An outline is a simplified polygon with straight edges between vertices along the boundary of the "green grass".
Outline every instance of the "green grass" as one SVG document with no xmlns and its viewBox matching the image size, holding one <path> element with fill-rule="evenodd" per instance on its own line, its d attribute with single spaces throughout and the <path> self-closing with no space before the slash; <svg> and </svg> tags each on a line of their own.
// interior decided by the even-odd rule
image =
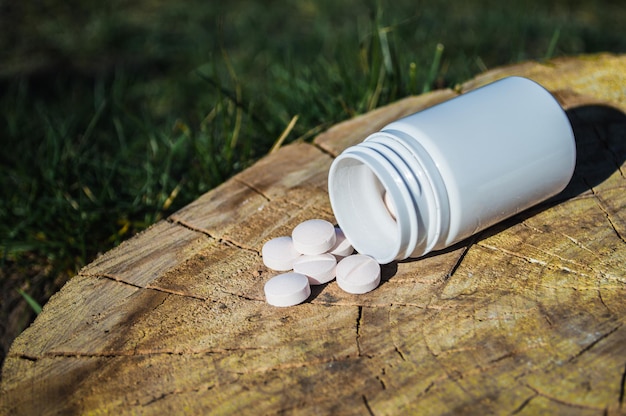
<svg viewBox="0 0 626 416">
<path fill-rule="evenodd" d="M 483 0 L 426 2 L 422 1 L 269 1 L 234 0 L 218 6 L 206 1 L 168 2 L 163 0 L 115 1 L 103 3 L 49 1 L 35 7 L 20 1 L 0 6 L 0 135 L 4 145 L 0 160 L 0 251 L 3 319 L 27 302 L 18 292 L 29 294 L 35 304 L 44 304 L 51 293 L 93 258 L 198 197 L 267 153 L 287 129 L 286 141 L 309 140 L 329 125 L 403 97 L 437 88 L 452 87 L 486 69 L 519 61 L 602 51 L 626 52 L 626 11 L 620 1 L 554 1 L 526 0 L 515 3 Z M 18 331 L 29 319 L 21 319 Z"/>
</svg>

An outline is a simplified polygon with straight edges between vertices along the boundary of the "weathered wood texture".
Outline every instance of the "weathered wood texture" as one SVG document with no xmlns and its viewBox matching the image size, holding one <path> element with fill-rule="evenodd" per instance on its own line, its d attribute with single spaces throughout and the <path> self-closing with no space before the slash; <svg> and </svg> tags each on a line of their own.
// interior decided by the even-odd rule
<svg viewBox="0 0 626 416">
<path fill-rule="evenodd" d="M 85 268 L 50 300 L 37 320 L 14 343 L 3 367 L 0 412 L 11 415 L 69 413 L 102 414 L 232 413 L 237 414 L 297 413 L 320 414 L 494 413 L 503 414 L 616 414 L 626 412 L 626 301 L 626 56 L 598 55 L 519 65 L 491 71 L 452 91 L 441 91 L 406 99 L 335 126 L 311 143 L 287 145 L 175 214 L 103 256 Z M 262 265 L 259 249 L 269 238 L 288 234 L 300 221 L 316 217 L 334 220 L 327 196 L 326 177 L 333 155 L 390 121 L 497 78 L 516 73 L 541 82 L 561 100 L 574 126 L 579 155 L 574 180 L 561 195 L 447 250 L 419 259 L 385 265 L 382 286 L 369 294 L 356 296 L 343 293 L 334 282 L 315 290 L 308 302 L 292 308 L 274 308 L 264 303 L 263 283 L 274 274 Z"/>
</svg>

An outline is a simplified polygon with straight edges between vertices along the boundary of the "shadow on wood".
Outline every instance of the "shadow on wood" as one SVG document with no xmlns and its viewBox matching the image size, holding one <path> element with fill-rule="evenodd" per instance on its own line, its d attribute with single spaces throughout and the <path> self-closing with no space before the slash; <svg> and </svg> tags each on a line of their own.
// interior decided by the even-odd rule
<svg viewBox="0 0 626 416">
<path fill-rule="evenodd" d="M 599 185 L 615 173 L 624 176 L 625 172 L 620 171 L 626 158 L 626 115 L 618 109 L 603 105 L 591 105 L 572 108 L 566 111 L 575 133 L 577 155 L 576 166 L 573 180 L 556 199 L 570 198 L 581 194 Z"/>
</svg>

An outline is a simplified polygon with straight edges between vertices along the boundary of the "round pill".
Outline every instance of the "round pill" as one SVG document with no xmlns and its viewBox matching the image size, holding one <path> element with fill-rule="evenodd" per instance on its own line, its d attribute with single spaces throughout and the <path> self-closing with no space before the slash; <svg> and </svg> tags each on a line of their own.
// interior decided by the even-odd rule
<svg viewBox="0 0 626 416">
<path fill-rule="evenodd" d="M 361 294 L 366 293 L 374 289 L 379 285 L 381 274 L 380 265 L 372 258 L 365 255 L 358 254 L 346 257 L 339 262 L 336 268 L 336 274 L 337 282 L 340 288 L 349 293 L 356 294 Z"/>
<path fill-rule="evenodd" d="M 335 227 L 336 241 L 333 247 L 329 251 L 329 253 L 337 257 L 345 257 L 352 254 L 354 251 L 354 249 L 350 242 L 348 241 L 343 232 L 339 227 Z"/>
<path fill-rule="evenodd" d="M 384 203 L 387 209 L 387 210 L 394 220 L 396 219 L 397 212 L 394 204 L 388 192 L 385 192 L 384 196 L 383 197 Z"/>
<path fill-rule="evenodd" d="M 333 247 L 336 241 L 335 227 L 330 222 L 320 219 L 313 219 L 302 222 L 292 230 L 292 238 L 295 249 L 302 254 L 309 255 L 321 254 L 326 252 Z"/>
<path fill-rule="evenodd" d="M 293 269 L 293 265 L 296 259 L 302 255 L 294 247 L 293 242 L 291 237 L 286 236 L 284 237 L 278 237 L 270 240 L 263 245 L 262 252 L 263 263 L 269 268 L 278 271 L 287 271 Z"/>
<path fill-rule="evenodd" d="M 335 278 L 335 270 L 337 263 L 335 256 L 329 253 L 322 253 L 324 254 L 312 255 L 304 255 L 298 258 L 294 264 L 294 271 L 306 275 L 311 285 L 319 285 L 327 283 Z"/>
<path fill-rule="evenodd" d="M 293 306 L 303 302 L 310 296 L 311 291 L 308 279 L 305 275 L 299 273 L 291 272 L 275 276 L 265 283 L 264 289 L 266 300 L 270 305 L 281 307 Z"/>
</svg>

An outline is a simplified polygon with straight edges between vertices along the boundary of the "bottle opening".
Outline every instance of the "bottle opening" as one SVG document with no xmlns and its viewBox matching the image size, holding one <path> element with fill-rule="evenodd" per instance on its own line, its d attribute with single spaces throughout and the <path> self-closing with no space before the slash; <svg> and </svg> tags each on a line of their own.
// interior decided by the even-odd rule
<svg viewBox="0 0 626 416">
<path fill-rule="evenodd" d="M 358 154 L 345 153 L 336 159 L 331 168 L 329 186 L 329 194 L 334 213 L 339 225 L 348 239 L 358 252 L 371 256 L 382 264 L 388 263 L 398 258 L 405 258 L 406 244 L 410 240 L 411 226 L 415 230 L 417 223 L 406 206 L 397 202 L 401 200 L 411 199 L 409 191 L 405 189 L 395 169 L 386 165 L 386 159 L 368 149 L 359 149 Z M 393 216 L 389 207 L 393 207 Z"/>
</svg>

